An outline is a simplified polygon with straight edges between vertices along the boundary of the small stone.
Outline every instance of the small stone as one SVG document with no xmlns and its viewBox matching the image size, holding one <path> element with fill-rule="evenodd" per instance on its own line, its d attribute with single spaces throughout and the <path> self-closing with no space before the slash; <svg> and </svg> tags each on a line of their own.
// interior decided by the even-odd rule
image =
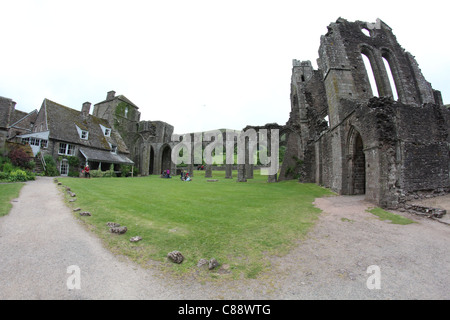
<svg viewBox="0 0 450 320">
<path fill-rule="evenodd" d="M 127 227 L 125 226 L 121 227 L 116 227 L 110 228 L 110 232 L 112 233 L 123 234 L 127 232 Z"/>
<path fill-rule="evenodd" d="M 80 208 L 77 208 L 73 209 L 74 212 L 79 211 L 82 209 Z"/>
<path fill-rule="evenodd" d="M 217 182 L 220 180 L 216 179 L 208 179 L 207 182 Z"/>
<path fill-rule="evenodd" d="M 57 182 L 57 185 L 62 185 L 62 183 L 61 182 Z"/>
<path fill-rule="evenodd" d="M 202 267 L 208 264 L 208 260 L 204 259 L 200 259 L 197 264 L 197 267 Z"/>
<path fill-rule="evenodd" d="M 120 227 L 120 224 L 113 222 L 108 222 L 105 224 L 109 227 Z"/>
<path fill-rule="evenodd" d="M 212 258 L 209 262 L 209 270 L 211 270 L 217 267 L 218 265 L 219 267 L 219 264 L 215 258 Z"/>
<path fill-rule="evenodd" d="M 173 251 L 169 253 L 168 253 L 167 257 L 173 262 L 179 264 L 183 262 L 184 258 L 182 254 L 178 251 Z"/>
<path fill-rule="evenodd" d="M 69 202 L 74 202 L 78 199 L 70 199 Z"/>
<path fill-rule="evenodd" d="M 91 213 L 86 211 L 82 212 L 79 214 L 82 216 L 91 216 Z"/>
<path fill-rule="evenodd" d="M 137 242 L 143 239 L 141 238 L 143 237 L 137 236 L 133 237 L 130 239 L 130 242 Z"/>
</svg>

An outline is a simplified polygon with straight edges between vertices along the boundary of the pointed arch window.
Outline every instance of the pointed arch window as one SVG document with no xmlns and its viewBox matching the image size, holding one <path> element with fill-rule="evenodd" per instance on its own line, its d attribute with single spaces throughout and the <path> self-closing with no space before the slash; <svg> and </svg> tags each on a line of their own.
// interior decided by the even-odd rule
<svg viewBox="0 0 450 320">
<path fill-rule="evenodd" d="M 361 57 L 362 57 L 368 78 L 371 90 L 372 90 L 372 95 L 378 97 L 379 97 L 379 93 L 376 81 L 374 72 L 372 66 L 371 61 L 369 57 L 365 51 L 361 51 Z"/>
</svg>

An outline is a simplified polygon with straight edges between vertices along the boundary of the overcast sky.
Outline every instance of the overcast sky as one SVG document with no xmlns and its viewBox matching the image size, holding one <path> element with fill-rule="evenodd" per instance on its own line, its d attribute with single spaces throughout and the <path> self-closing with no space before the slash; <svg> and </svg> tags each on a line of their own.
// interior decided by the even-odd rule
<svg viewBox="0 0 450 320">
<path fill-rule="evenodd" d="M 424 75 L 434 88 L 442 92 L 445 105 L 450 103 L 450 42 L 448 38 L 448 6 L 446 1 L 335 1 L 263 1 L 238 0 L 216 1 L 181 0 L 135 1 L 95 0 L 79 1 L 0 0 L 0 26 L 1 38 L 0 61 L 0 95 L 17 101 L 16 109 L 28 112 L 39 108 L 45 98 L 75 109 L 81 109 L 82 103 L 88 101 L 94 104 L 104 100 L 108 91 L 115 90 L 117 95 L 122 94 L 139 106 L 142 120 L 160 120 L 173 124 L 176 133 L 211 130 L 220 128 L 241 129 L 248 125 L 262 125 L 273 122 L 283 124 L 288 120 L 290 109 L 290 81 L 293 59 L 311 60 L 315 67 L 321 35 L 327 33 L 327 26 L 341 17 L 351 21 L 375 22 L 378 17 L 391 27 L 401 46 L 415 56 Z"/>
</svg>

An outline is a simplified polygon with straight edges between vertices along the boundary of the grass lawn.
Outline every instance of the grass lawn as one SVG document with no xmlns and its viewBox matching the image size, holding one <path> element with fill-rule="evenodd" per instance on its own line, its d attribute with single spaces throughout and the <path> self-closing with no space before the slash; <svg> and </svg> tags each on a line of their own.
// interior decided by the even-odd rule
<svg viewBox="0 0 450 320">
<path fill-rule="evenodd" d="M 373 208 L 371 208 L 366 211 L 369 212 L 379 217 L 381 221 L 389 220 L 393 224 L 407 225 L 408 224 L 414 223 L 414 221 L 402 216 L 386 211 L 381 208 L 377 207 Z"/>
<path fill-rule="evenodd" d="M 18 198 L 21 189 L 24 185 L 24 183 L 3 183 L 5 184 L 0 184 L 0 217 L 8 214 L 10 210 L 12 207 L 11 200 Z"/>
<path fill-rule="evenodd" d="M 145 266 L 151 260 L 160 261 L 163 268 L 182 274 L 195 274 L 197 262 L 203 258 L 207 259 L 216 258 L 221 265 L 227 265 L 231 275 L 253 278 L 269 266 L 267 255 L 285 255 L 296 241 L 304 236 L 316 220 L 320 211 L 312 205 L 313 199 L 332 193 L 314 184 L 301 184 L 296 181 L 288 181 L 268 184 L 266 176 L 261 176 L 255 170 L 255 178 L 245 183 L 237 183 L 235 179 L 224 179 L 225 172 L 213 172 L 213 178 L 219 182 L 207 182 L 203 171 L 195 171 L 193 181 L 187 182 L 181 181 L 178 176 L 171 179 L 162 179 L 158 176 L 153 176 L 134 178 L 97 178 L 87 179 L 69 178 L 59 179 L 64 186 L 69 186 L 77 196 L 77 201 L 70 205 L 92 213 L 91 217 L 81 217 L 104 241 L 113 252 L 127 255 L 137 262 Z M 125 235 L 110 234 L 106 222 L 117 222 L 129 229 Z M 186 257 L 182 264 L 167 263 L 167 254 L 175 250 L 179 251 Z M 134 236 L 140 236 L 144 239 L 136 243 L 132 243 L 128 240 Z M 214 272 L 208 272 L 210 276 L 214 277 Z"/>
</svg>

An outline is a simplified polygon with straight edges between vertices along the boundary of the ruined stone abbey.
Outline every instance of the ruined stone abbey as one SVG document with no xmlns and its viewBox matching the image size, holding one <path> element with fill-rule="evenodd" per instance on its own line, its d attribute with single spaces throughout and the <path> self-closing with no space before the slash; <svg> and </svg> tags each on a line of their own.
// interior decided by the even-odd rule
<svg viewBox="0 0 450 320">
<path fill-rule="evenodd" d="M 261 126 L 249 126 L 243 129 L 278 129 L 283 140 L 279 143 L 287 149 L 278 177 L 269 176 L 269 181 L 297 179 L 301 182 L 316 183 L 344 195 L 365 194 L 366 198 L 382 207 L 397 208 L 419 193 L 442 194 L 450 190 L 450 138 L 449 134 L 450 110 L 443 102 L 440 92 L 433 89 L 423 76 L 414 57 L 400 46 L 390 27 L 378 18 L 377 23 L 353 22 L 340 18 L 328 26 L 328 32 L 321 37 L 316 71 L 310 61 L 293 60 L 291 84 L 291 112 L 286 125 L 268 124 Z M 110 91 L 104 101 L 95 104 L 90 116 L 90 103 L 84 104 L 80 113 L 46 99 L 39 112 L 32 113 L 15 122 L 3 125 L 5 140 L 17 136 L 32 142 L 44 153 L 51 154 L 57 159 L 59 155 L 79 155 L 81 160 L 102 167 L 101 162 L 116 164 L 133 164 L 141 175 L 158 174 L 165 169 L 177 170 L 170 156 L 175 143 L 171 139 L 174 129 L 170 124 L 159 121 L 141 121 L 138 107 L 125 97 Z M 13 118 L 15 102 L 2 97 L 0 104 L 7 120 Z M 27 130 L 18 126 L 26 120 Z M 239 171 L 238 182 L 242 176 L 246 171 Z M 372 75 L 376 83 L 372 86 L 370 79 Z M 251 179 L 252 170 L 247 170 L 247 175 Z M 74 132 L 69 135 L 69 127 Z"/>
<path fill-rule="evenodd" d="M 450 187 L 449 174 L 449 130 L 450 110 L 444 105 L 440 92 L 433 89 L 423 76 L 414 57 L 400 46 L 390 27 L 380 20 L 373 24 L 359 21 L 353 23 L 341 18 L 328 26 L 328 32 L 322 36 L 317 63 L 319 70 L 314 70 L 309 61 L 294 60 L 291 84 L 291 114 L 286 126 L 289 130 L 286 164 L 294 156 L 303 160 L 300 181 L 318 183 L 342 195 L 365 194 L 367 199 L 383 207 L 397 208 L 417 193 L 446 193 Z M 376 87 L 372 88 L 369 80 L 370 72 L 375 77 Z M 370 61 L 370 66 L 366 67 L 363 59 Z M 392 73 L 393 83 L 389 81 L 388 73 Z"/>
</svg>

